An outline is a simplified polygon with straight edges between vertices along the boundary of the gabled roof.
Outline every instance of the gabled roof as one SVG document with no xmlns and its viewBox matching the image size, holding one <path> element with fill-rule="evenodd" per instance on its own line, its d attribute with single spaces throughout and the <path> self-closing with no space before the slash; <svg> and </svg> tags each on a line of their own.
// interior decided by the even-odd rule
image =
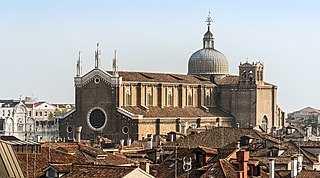
<svg viewBox="0 0 320 178">
<path fill-rule="evenodd" d="M 103 177 L 108 177 L 121 178 L 126 176 L 133 172 L 138 171 L 137 173 L 134 173 L 134 175 L 141 177 L 141 176 L 146 177 L 150 177 L 150 178 L 154 177 L 150 175 L 145 172 L 139 168 L 137 167 L 128 166 L 124 166 L 96 165 L 74 165 L 71 172 L 63 176 L 65 178 L 84 177 L 98 178 Z"/>
<path fill-rule="evenodd" d="M 316 178 L 320 177 L 320 172 L 315 170 L 301 170 L 301 172 L 295 177 L 298 178 Z M 277 173 L 276 177 L 278 176 L 282 178 L 291 178 L 291 171 L 289 170 L 277 170 L 279 171 L 274 171 Z"/>
<path fill-rule="evenodd" d="M 196 151 L 200 151 L 207 154 L 213 154 L 217 155 L 218 154 L 218 150 L 216 149 L 203 146 L 199 146 L 192 152 L 195 153 Z"/>
<path fill-rule="evenodd" d="M 163 83 L 167 83 L 184 84 L 182 83 L 189 84 L 208 84 L 215 85 L 207 79 L 202 77 L 198 77 L 194 75 L 177 74 L 167 73 L 160 73 L 140 72 L 132 72 L 120 71 L 118 76 L 122 77 L 122 81 L 137 82 L 137 83 L 144 82 L 150 82 Z"/>
<path fill-rule="evenodd" d="M 183 108 L 179 107 L 163 107 L 163 108 L 156 106 L 152 106 L 148 107 L 149 110 L 147 111 L 144 109 L 138 106 L 125 106 L 121 108 L 133 114 L 138 115 L 142 115 L 145 117 L 231 117 L 233 116 L 223 111 L 216 107 L 213 107 L 209 108 L 209 112 L 207 112 L 203 109 L 199 107 L 187 107 Z"/>
<path fill-rule="evenodd" d="M 320 110 L 318 109 L 317 109 L 310 107 L 306 107 L 304 108 L 299 110 L 294 112 L 294 113 L 298 112 L 303 113 L 320 113 Z"/>
<path fill-rule="evenodd" d="M 176 142 L 180 144 L 181 147 L 189 147 L 189 146 L 194 148 L 199 146 L 199 145 L 208 147 L 217 148 L 234 148 L 234 144 L 239 140 L 241 136 L 248 135 L 256 139 L 265 139 L 274 142 L 275 139 L 271 139 L 271 136 L 262 134 L 259 132 L 249 128 L 239 128 L 219 127 L 215 127 L 211 129 L 210 129 L 205 132 L 200 133 L 192 135 L 190 135 L 184 138 L 179 138 Z M 169 143 L 168 145 L 170 146 L 174 144 Z"/>
<path fill-rule="evenodd" d="M 24 177 L 22 169 L 19 163 L 15 153 L 11 145 L 5 142 L 0 140 L 0 165 L 2 165 L 4 166 L 4 170 L 8 171 L 7 172 L 8 177 L 13 177 L 20 178 Z M 0 176 L 6 176 L 6 174 L 2 172 L 1 174 L 0 172 Z"/>
<path fill-rule="evenodd" d="M 130 165 L 135 164 L 135 161 L 127 158 L 111 154 L 103 151 L 96 148 L 90 147 L 83 144 L 73 143 L 57 142 L 59 143 L 45 143 L 41 145 L 41 152 L 36 154 L 34 153 L 17 153 L 18 159 L 23 171 L 28 177 L 39 176 L 43 175 L 43 169 L 47 167 L 52 164 L 72 164 L 70 163 L 77 164 L 84 164 L 93 163 L 101 165 Z M 104 155 L 102 159 L 98 159 L 100 155 Z"/>
</svg>

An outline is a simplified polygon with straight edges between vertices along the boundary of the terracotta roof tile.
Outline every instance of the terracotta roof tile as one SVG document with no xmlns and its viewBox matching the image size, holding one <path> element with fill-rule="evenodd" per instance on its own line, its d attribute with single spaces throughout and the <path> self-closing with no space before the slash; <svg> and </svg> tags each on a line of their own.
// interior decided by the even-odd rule
<svg viewBox="0 0 320 178">
<path fill-rule="evenodd" d="M 184 83 L 189 84 L 209 84 L 213 85 L 213 83 L 208 80 L 209 79 L 199 77 L 192 75 L 175 74 L 165 73 L 160 73 L 140 72 L 130 72 L 120 71 L 119 74 L 123 81 L 138 82 L 148 82 L 167 83 L 176 83 L 180 84 Z"/>
<path fill-rule="evenodd" d="M 72 172 L 69 173 L 63 176 L 65 178 L 84 177 L 98 178 L 104 177 L 108 177 L 121 178 L 125 176 L 136 169 L 137 169 L 137 167 L 127 166 L 117 166 L 97 165 L 74 165 L 72 168 Z"/>
<path fill-rule="evenodd" d="M 142 115 L 145 117 L 232 117 L 231 115 L 215 107 L 209 108 L 209 113 L 204 110 L 198 107 L 187 107 L 183 108 L 177 107 L 166 107 L 162 108 L 157 106 L 153 106 L 149 107 L 149 111 L 147 111 L 142 108 L 138 106 L 127 106 L 122 108 L 134 114 Z"/>
<path fill-rule="evenodd" d="M 215 127 L 207 131 L 192 135 L 186 136 L 188 137 L 178 139 L 176 142 L 180 144 L 180 147 L 187 147 L 191 146 L 193 148 L 200 146 L 204 146 L 214 148 L 234 148 L 234 143 L 239 140 L 241 136 L 248 135 L 255 138 L 260 139 L 262 138 L 262 136 L 252 129 L 238 128 L 219 127 Z M 172 146 L 176 143 L 169 143 L 168 146 Z"/>
</svg>

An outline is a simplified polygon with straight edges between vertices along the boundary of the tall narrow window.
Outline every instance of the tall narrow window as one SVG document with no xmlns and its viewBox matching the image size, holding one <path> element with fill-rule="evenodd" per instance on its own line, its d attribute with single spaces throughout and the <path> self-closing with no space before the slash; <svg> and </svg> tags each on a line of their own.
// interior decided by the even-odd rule
<svg viewBox="0 0 320 178">
<path fill-rule="evenodd" d="M 211 104 L 210 99 L 211 101 L 210 92 L 208 91 L 206 92 L 205 105 L 208 106 Z"/>
<path fill-rule="evenodd" d="M 192 106 L 193 104 L 192 92 L 190 91 L 189 90 L 188 97 L 188 106 Z"/>
<path fill-rule="evenodd" d="M 167 98 L 168 104 L 167 102 L 168 106 L 172 106 L 173 104 L 173 97 L 172 90 L 170 90 L 169 89 Z"/>
<path fill-rule="evenodd" d="M 125 97 L 126 105 L 131 105 L 131 94 L 129 89 L 127 90 L 126 91 L 126 96 Z"/>
<path fill-rule="evenodd" d="M 148 90 L 147 95 L 147 101 L 146 105 L 149 106 L 151 106 L 153 103 L 153 99 L 151 90 Z"/>
<path fill-rule="evenodd" d="M 268 124 L 268 120 L 266 116 L 264 116 L 261 123 L 261 127 L 264 132 L 267 132 L 268 126 L 267 128 Z"/>
</svg>

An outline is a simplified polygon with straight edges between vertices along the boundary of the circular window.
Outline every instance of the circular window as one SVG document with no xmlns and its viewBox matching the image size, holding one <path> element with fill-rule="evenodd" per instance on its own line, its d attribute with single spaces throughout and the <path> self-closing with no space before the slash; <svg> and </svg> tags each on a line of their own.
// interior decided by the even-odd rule
<svg viewBox="0 0 320 178">
<path fill-rule="evenodd" d="M 123 134 L 128 134 L 129 130 L 130 129 L 126 126 L 125 125 L 122 129 Z"/>
<path fill-rule="evenodd" d="M 94 81 L 97 85 L 98 84 L 100 83 L 100 78 L 95 78 Z"/>
<path fill-rule="evenodd" d="M 91 110 L 88 114 L 87 122 L 91 129 L 96 130 L 101 130 L 105 127 L 107 119 L 106 116 L 105 112 L 100 108 L 97 107 L 92 109 Z"/>
<path fill-rule="evenodd" d="M 72 130 L 72 126 L 69 125 L 69 127 L 68 125 L 66 129 L 68 133 L 71 133 L 73 129 Z"/>
</svg>

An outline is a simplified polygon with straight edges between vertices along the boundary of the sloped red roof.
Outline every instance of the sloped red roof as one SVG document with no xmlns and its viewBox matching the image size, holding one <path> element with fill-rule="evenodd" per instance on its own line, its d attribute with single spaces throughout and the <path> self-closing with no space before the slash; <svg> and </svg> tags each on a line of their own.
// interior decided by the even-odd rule
<svg viewBox="0 0 320 178">
<path fill-rule="evenodd" d="M 63 176 L 65 178 L 85 177 L 96 178 L 106 177 L 121 178 L 125 176 L 136 169 L 137 169 L 137 167 L 127 166 L 121 166 L 93 165 L 75 165 L 72 167 L 73 171 Z"/>
<path fill-rule="evenodd" d="M 179 107 L 163 107 L 163 108 L 156 106 L 150 106 L 148 111 L 147 111 L 142 108 L 138 106 L 124 106 L 122 108 L 134 114 L 138 115 L 142 115 L 145 117 L 232 117 L 231 115 L 223 111 L 216 107 L 213 107 L 209 108 L 209 112 L 207 112 L 203 109 L 199 107 L 187 107 L 183 108 Z"/>
<path fill-rule="evenodd" d="M 119 74 L 123 81 L 138 82 L 150 82 L 169 83 L 176 83 L 180 84 L 184 83 L 191 84 L 209 84 L 213 85 L 213 83 L 209 81 L 209 80 L 205 78 L 192 75 L 179 74 L 165 73 L 160 73 L 140 72 L 132 72 L 120 71 Z"/>
</svg>

